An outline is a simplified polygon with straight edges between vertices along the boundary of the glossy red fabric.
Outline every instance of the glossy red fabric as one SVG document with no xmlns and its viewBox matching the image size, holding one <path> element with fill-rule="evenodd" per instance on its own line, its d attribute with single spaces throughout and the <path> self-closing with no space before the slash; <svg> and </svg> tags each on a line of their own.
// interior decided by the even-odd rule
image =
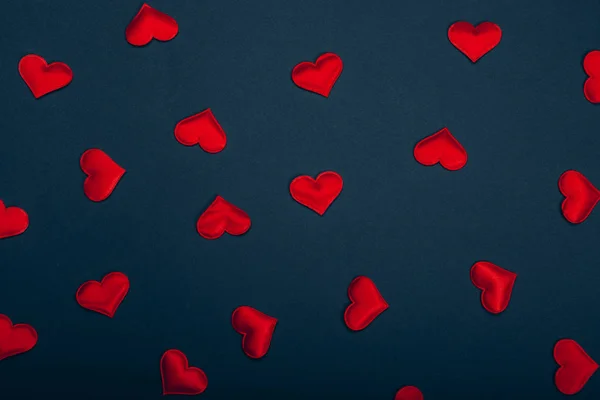
<svg viewBox="0 0 600 400">
<path fill-rule="evenodd" d="M 29 351 L 36 345 L 38 338 L 36 330 L 31 326 L 27 324 L 17 324 L 13 325 L 11 321 L 7 316 L 0 314 L 0 360 Z"/>
<path fill-rule="evenodd" d="M 240 306 L 232 312 L 232 325 L 235 331 L 242 335 L 242 348 L 244 352 L 248 357 L 256 359 L 261 358 L 268 352 L 274 331 L 277 323 L 277 319 L 267 315 L 249 306 Z"/>
<path fill-rule="evenodd" d="M 80 286 L 76 293 L 76 300 L 82 307 L 102 314 L 112 318 L 120 304 L 124 299 L 128 292 L 130 287 L 130 283 L 128 277 L 124 274 L 120 272 L 113 272 L 106 275 L 101 282 L 91 280 L 84 283 Z"/>
<path fill-rule="evenodd" d="M 83 187 L 85 195 L 91 200 L 97 202 L 107 199 L 111 194 L 126 171 L 112 160 L 106 153 L 98 149 L 89 149 L 82 154 L 80 161 L 80 166 L 83 172 L 89 176 L 85 179 Z"/>
<path fill-rule="evenodd" d="M 348 297 L 351 302 L 346 309 L 344 315 L 344 320 L 348 328 L 354 331 L 364 330 L 370 324 L 383 312 L 388 309 L 389 306 L 371 279 L 364 276 L 359 276 L 352 281 L 348 289 Z"/>
<path fill-rule="evenodd" d="M 318 175 L 316 179 L 306 175 L 298 176 L 291 182 L 289 190 L 292 197 L 299 203 L 311 209 L 322 216 L 332 203 L 341 193 L 343 186 L 343 181 L 341 176 L 335 172 L 331 171 L 327 171 Z"/>
<path fill-rule="evenodd" d="M 501 42 L 502 32 L 499 26 L 491 22 L 483 22 L 475 27 L 470 23 L 462 21 L 451 25 L 448 30 L 448 38 L 453 45 L 470 59 L 474 63 L 498 45 Z"/>
<path fill-rule="evenodd" d="M 139 11 L 126 28 L 125 34 L 127 42 L 134 46 L 145 46 L 153 39 L 160 41 L 168 41 L 173 39 L 178 33 L 178 25 L 175 19 L 164 13 L 157 10 L 146 4 L 143 4 Z"/>
<path fill-rule="evenodd" d="M 590 52 L 585 56 L 583 64 L 584 69 L 588 77 L 584 84 L 584 94 L 587 100 L 593 103 L 600 103 L 600 51 L 595 50 Z"/>
<path fill-rule="evenodd" d="M 416 144 L 413 153 L 416 161 L 425 166 L 431 166 L 440 163 L 445 168 L 452 171 L 461 169 L 467 164 L 467 153 L 463 147 L 447 128 L 444 128 L 439 131 L 423 139 Z"/>
<path fill-rule="evenodd" d="M 343 69 L 343 64 L 341 58 L 337 55 L 333 53 L 326 53 L 317 58 L 316 63 L 306 62 L 302 62 L 295 66 L 292 72 L 292 80 L 300 88 L 328 97 L 334 85 L 341 74 Z"/>
<path fill-rule="evenodd" d="M 394 400 L 423 400 L 424 398 L 422 393 L 417 387 L 413 386 L 406 386 L 402 388 L 397 392 Z"/>
<path fill-rule="evenodd" d="M 483 307 L 489 312 L 494 314 L 498 314 L 504 311 L 507 307 L 510 301 L 517 274 L 500 267 L 492 263 L 484 261 L 479 261 L 472 266 L 470 273 L 471 280 L 474 285 L 481 290 L 481 302 Z"/>
<path fill-rule="evenodd" d="M 237 236 L 245 233 L 251 228 L 251 220 L 247 213 L 227 201 L 218 195 L 213 202 L 203 213 L 199 218 L 197 222 L 197 231 L 203 238 L 211 240 L 219 238 L 226 232 L 231 235 Z"/>
<path fill-rule="evenodd" d="M 559 190 L 565 197 L 562 203 L 561 208 L 563 215 L 570 223 L 577 224 L 581 223 L 586 220 L 593 210 L 600 199 L 600 192 L 584 175 L 577 171 L 572 170 L 568 170 L 561 175 L 558 182 Z"/>
<path fill-rule="evenodd" d="M 182 120 L 175 126 L 175 136 L 178 142 L 187 146 L 199 145 L 205 151 L 209 153 L 217 153 L 221 151 L 225 148 L 227 140 L 226 134 L 210 109 L 208 109 Z"/>
<path fill-rule="evenodd" d="M 183 352 L 175 349 L 171 349 L 166 351 L 161 358 L 160 367 L 163 389 L 163 395 L 197 395 L 202 393 L 206 390 L 208 383 L 207 377 L 203 370 L 196 367 L 190 367 L 187 358 Z"/>
<path fill-rule="evenodd" d="M 19 72 L 22 78 L 29 88 L 36 99 L 62 88 L 68 85 L 73 80 L 73 73 L 71 69 L 67 64 L 60 62 L 55 62 L 48 64 L 41 56 L 30 54 L 23 57 L 20 61 L 18 67 Z"/>
<path fill-rule="evenodd" d="M 555 344 L 554 351 L 554 358 L 559 367 L 555 374 L 555 385 L 560 392 L 567 395 L 572 395 L 578 393 L 585 385 L 598 368 L 598 364 L 588 355 L 578 343 L 571 339 L 562 339 Z"/>
<path fill-rule="evenodd" d="M 22 209 L 18 207 L 5 207 L 4 202 L 0 200 L 0 239 L 19 235 L 26 231 L 29 225 L 29 218 L 27 213 Z"/>
</svg>

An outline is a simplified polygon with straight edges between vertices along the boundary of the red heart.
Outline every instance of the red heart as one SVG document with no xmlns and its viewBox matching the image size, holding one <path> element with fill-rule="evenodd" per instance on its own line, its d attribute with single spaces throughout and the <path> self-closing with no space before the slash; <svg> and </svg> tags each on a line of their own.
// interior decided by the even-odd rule
<svg viewBox="0 0 600 400">
<path fill-rule="evenodd" d="M 411 386 L 406 386 L 402 388 L 396 393 L 395 400 L 423 400 L 424 398 L 423 394 L 422 393 L 417 387 Z"/>
<path fill-rule="evenodd" d="M 583 66 L 586 73 L 589 77 L 585 82 L 584 87 L 584 94 L 587 100 L 593 103 L 600 103 L 600 51 L 595 50 L 588 53 L 584 59 Z"/>
<path fill-rule="evenodd" d="M 600 193 L 588 179 L 579 172 L 572 170 L 568 170 L 561 175 L 558 182 L 559 190 L 565 197 L 561 207 L 563 215 L 570 223 L 579 224 L 587 219 L 600 199 Z"/>
<path fill-rule="evenodd" d="M 6 316 L 0 314 L 0 360 L 29 351 L 36 345 L 38 338 L 37 333 L 33 327 L 27 324 L 19 324 L 13 325 L 10 319 Z"/>
<path fill-rule="evenodd" d="M 166 351 L 161 358 L 160 367 L 163 389 L 163 395 L 196 395 L 200 394 L 206 390 L 208 383 L 207 377 L 203 370 L 196 367 L 189 367 L 188 360 L 184 353 L 176 349 L 172 349 Z"/>
<path fill-rule="evenodd" d="M 580 391 L 598 368 L 598 364 L 588 355 L 578 343 L 571 339 L 562 339 L 557 342 L 554 348 L 554 358 L 556 362 L 560 367 L 555 374 L 555 385 L 561 393 L 568 395 L 573 395 Z"/>
<path fill-rule="evenodd" d="M 332 171 L 328 171 L 322 173 L 317 176 L 316 180 L 309 176 L 305 175 L 296 177 L 290 184 L 290 194 L 297 202 L 307 207 L 321 215 L 323 215 L 333 201 L 337 198 L 341 191 L 343 186 L 343 181 L 340 175 Z"/>
<path fill-rule="evenodd" d="M 499 26 L 490 22 L 483 22 L 475 27 L 471 23 L 461 21 L 451 25 L 448 30 L 448 37 L 451 43 L 460 51 L 464 54 L 474 63 L 499 44 L 502 36 L 502 32 Z"/>
<path fill-rule="evenodd" d="M 348 289 L 348 296 L 351 303 L 346 309 L 344 315 L 344 320 L 348 328 L 354 331 L 363 330 L 377 317 L 389 307 L 387 303 L 381 295 L 372 280 L 364 276 L 359 276 L 352 281 Z"/>
<path fill-rule="evenodd" d="M 256 359 L 265 356 L 270 346 L 275 327 L 277 323 L 277 319 L 267 315 L 249 306 L 240 306 L 232 312 L 232 325 L 235 331 L 242 335 L 242 348 L 244 352 L 248 357 Z"/>
<path fill-rule="evenodd" d="M 318 58 L 315 63 L 307 62 L 302 62 L 295 66 L 292 72 L 292 80 L 300 88 L 328 97 L 332 88 L 342 72 L 343 66 L 341 58 L 333 53 L 325 53 Z"/>
<path fill-rule="evenodd" d="M 481 296 L 481 302 L 483 307 L 489 312 L 494 314 L 498 314 L 504 311 L 509 304 L 512 292 L 517 275 L 514 273 L 489 262 L 483 261 L 479 261 L 472 266 L 470 273 L 471 280 L 474 285 L 482 291 Z"/>
<path fill-rule="evenodd" d="M 178 142 L 184 145 L 189 146 L 199 144 L 202 149 L 209 153 L 217 153 L 221 151 L 225 148 L 227 140 L 225 132 L 219 124 L 211 110 L 208 109 L 195 115 L 185 118 L 178 123 L 175 128 L 175 136 Z"/>
<path fill-rule="evenodd" d="M 67 64 L 60 62 L 56 62 L 49 64 L 41 57 L 37 55 L 30 54 L 23 57 L 20 61 L 18 67 L 19 72 L 22 78 L 30 89 L 36 99 L 66 86 L 72 81 L 73 75 L 72 71 Z"/>
<path fill-rule="evenodd" d="M 244 211 L 223 199 L 221 196 L 217 196 L 211 205 L 202 213 L 197 222 L 197 231 L 204 239 L 217 239 L 226 232 L 236 236 L 244 234 L 250 229 L 251 223 L 250 217 Z"/>
<path fill-rule="evenodd" d="M 109 197 L 126 171 L 112 160 L 108 155 L 101 150 L 97 149 L 89 149 L 82 154 L 80 161 L 80 165 L 83 172 L 88 176 L 84 182 L 84 194 L 91 200 L 97 202 L 102 201 Z"/>
<path fill-rule="evenodd" d="M 159 11 L 144 3 L 140 10 L 126 28 L 125 34 L 127 42 L 134 46 L 143 46 L 148 44 L 153 38 L 160 41 L 168 41 L 174 38 L 178 33 L 178 25 L 175 19 L 166 14 Z"/>
<path fill-rule="evenodd" d="M 417 143 L 414 149 L 414 157 L 421 165 L 430 166 L 440 163 L 445 168 L 452 171 L 460 169 L 466 165 L 467 161 L 467 153 L 463 147 L 447 128 L 444 128 L 439 131 L 423 139 Z"/>
<path fill-rule="evenodd" d="M 5 207 L 4 203 L 0 199 L 0 239 L 18 235 L 23 233 L 29 227 L 29 221 L 28 214 L 23 209 L 16 207 Z"/>
<path fill-rule="evenodd" d="M 102 314 L 112 318 L 121 303 L 129 291 L 130 285 L 128 277 L 122 273 L 118 272 L 113 272 L 106 275 L 101 282 L 91 280 L 82 284 L 77 291 L 76 296 L 76 300 L 82 307 Z"/>
</svg>

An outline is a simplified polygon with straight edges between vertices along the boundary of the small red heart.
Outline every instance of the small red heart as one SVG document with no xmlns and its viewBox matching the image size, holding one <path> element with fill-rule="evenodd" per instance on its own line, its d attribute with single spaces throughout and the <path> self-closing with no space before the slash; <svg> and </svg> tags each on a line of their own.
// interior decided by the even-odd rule
<svg viewBox="0 0 600 400">
<path fill-rule="evenodd" d="M 470 23 L 461 21 L 451 25 L 448 30 L 448 37 L 451 43 L 460 51 L 464 54 L 474 63 L 499 44 L 502 36 L 502 32 L 499 26 L 490 22 L 483 22 L 475 27 Z"/>
<path fill-rule="evenodd" d="M 161 358 L 160 367 L 163 389 L 163 395 L 197 395 L 202 393 L 206 390 L 208 383 L 207 377 L 203 370 L 196 367 L 189 367 L 188 360 L 184 353 L 176 349 L 172 349 L 166 351 Z"/>
<path fill-rule="evenodd" d="M 251 223 L 250 217 L 244 211 L 223 199 L 221 196 L 217 196 L 211 205 L 202 213 L 197 222 L 197 231 L 204 239 L 216 239 L 220 237 L 226 232 L 231 235 L 239 236 L 245 233 L 250 229 Z"/>
<path fill-rule="evenodd" d="M 36 99 L 66 86 L 72 81 L 73 76 L 73 72 L 67 64 L 60 62 L 54 62 L 49 64 L 41 57 L 37 55 L 31 54 L 23 57 L 19 62 L 18 69 L 21 76 L 33 94 Z"/>
<path fill-rule="evenodd" d="M 292 72 L 292 80 L 298 87 L 321 95 L 325 97 L 329 96 L 331 90 L 342 72 L 343 66 L 341 58 L 333 53 L 326 53 L 317 58 L 316 63 L 306 62 L 302 62 L 295 66 Z"/>
<path fill-rule="evenodd" d="M 593 210 L 600 199 L 600 192 L 585 176 L 578 172 L 573 170 L 568 170 L 561 175 L 558 182 L 559 190 L 565 197 L 561 207 L 563 215 L 570 223 L 577 224 L 581 223 L 586 220 Z"/>
<path fill-rule="evenodd" d="M 424 398 L 423 394 L 422 393 L 417 387 L 411 386 L 406 386 L 402 388 L 396 393 L 395 400 L 423 400 Z"/>
<path fill-rule="evenodd" d="M 580 391 L 598 368 L 598 364 L 588 355 L 578 343 L 571 339 L 562 339 L 557 342 L 554 348 L 554 358 L 559 367 L 555 374 L 555 385 L 560 392 L 567 395 L 573 395 Z"/>
<path fill-rule="evenodd" d="M 129 291 L 130 285 L 128 277 L 122 273 L 118 272 L 113 272 L 106 275 L 100 282 L 92 280 L 84 283 L 80 286 L 76 293 L 76 299 L 81 307 L 94 311 L 112 318 L 121 303 Z"/>
<path fill-rule="evenodd" d="M 311 209 L 322 216 L 328 208 L 338 196 L 342 190 L 343 184 L 342 176 L 332 171 L 327 171 L 318 175 L 316 179 L 306 175 L 298 176 L 291 182 L 289 190 L 292 197 L 299 203 Z"/>
<path fill-rule="evenodd" d="M 187 146 L 192 146 L 197 144 L 205 151 L 209 153 L 217 153 L 221 151 L 225 148 L 227 140 L 225 132 L 219 124 L 211 110 L 208 109 L 195 115 L 185 118 L 178 123 L 175 128 L 175 136 L 178 142 Z"/>
<path fill-rule="evenodd" d="M 29 227 L 29 221 L 28 214 L 23 209 L 16 207 L 5 207 L 4 203 L 0 199 L 0 239 L 18 235 L 23 233 Z"/>
<path fill-rule="evenodd" d="M 389 306 L 380 293 L 371 279 L 364 276 L 359 276 L 354 279 L 349 286 L 348 291 L 348 296 L 351 303 L 346 309 L 344 315 L 344 320 L 348 328 L 354 331 L 363 330 L 376 318 L 383 312 L 388 309 Z"/>
<path fill-rule="evenodd" d="M 482 291 L 481 296 L 481 302 L 483 307 L 489 312 L 494 314 L 498 314 L 504 311 L 507 307 L 509 303 L 517 274 L 502 268 L 492 263 L 484 261 L 479 261 L 472 266 L 470 273 L 471 280 L 474 285 Z"/>
<path fill-rule="evenodd" d="M 125 34 L 127 42 L 134 46 L 143 46 L 148 44 L 153 39 L 160 41 L 168 41 L 173 39 L 178 33 L 178 25 L 175 19 L 164 13 L 157 10 L 146 4 L 143 4 L 139 11 L 126 28 Z"/>
<path fill-rule="evenodd" d="M 584 69 L 589 78 L 585 81 L 584 88 L 584 94 L 587 100 L 593 103 L 600 103 L 600 51 L 596 50 L 590 52 L 585 56 L 583 64 Z"/>
<path fill-rule="evenodd" d="M 36 345 L 38 338 L 37 333 L 33 327 L 27 324 L 19 324 L 13 325 L 10 319 L 6 316 L 0 314 L 0 360 L 29 351 Z"/>
<path fill-rule="evenodd" d="M 444 128 L 439 131 L 423 139 L 417 143 L 414 149 L 414 157 L 421 165 L 430 166 L 440 163 L 445 168 L 452 171 L 458 170 L 465 166 L 467 162 L 467 153 L 463 147 L 447 128 Z"/>
<path fill-rule="evenodd" d="M 88 176 L 84 182 L 84 194 L 91 200 L 97 202 L 102 201 L 109 197 L 126 171 L 112 160 L 106 153 L 98 149 L 88 149 L 82 155 L 80 161 L 80 166 L 83 172 Z"/>
<path fill-rule="evenodd" d="M 267 315 L 249 306 L 240 306 L 232 312 L 232 325 L 235 331 L 242 335 L 242 348 L 244 352 L 248 357 L 256 359 L 263 357 L 268 352 L 277 321 L 277 319 Z"/>
</svg>

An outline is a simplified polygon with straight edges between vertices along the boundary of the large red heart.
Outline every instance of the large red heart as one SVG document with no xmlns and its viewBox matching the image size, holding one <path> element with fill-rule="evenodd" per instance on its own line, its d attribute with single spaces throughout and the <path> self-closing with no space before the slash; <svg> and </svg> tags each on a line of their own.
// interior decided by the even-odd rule
<svg viewBox="0 0 600 400">
<path fill-rule="evenodd" d="M 584 69 L 589 78 L 585 81 L 584 88 L 584 94 L 587 100 L 593 103 L 600 103 L 600 51 L 596 50 L 590 52 L 585 56 L 583 64 Z"/>
<path fill-rule="evenodd" d="M 448 30 L 448 37 L 451 43 L 460 51 L 464 54 L 474 63 L 499 44 L 502 36 L 502 32 L 499 26 L 490 22 L 484 22 L 476 26 L 476 27 L 467 22 L 461 21 L 451 25 Z"/>
<path fill-rule="evenodd" d="M 19 62 L 18 69 L 21 76 L 33 94 L 36 99 L 66 86 L 72 81 L 73 76 L 73 72 L 67 64 L 60 62 L 54 62 L 49 64 L 41 57 L 37 55 L 31 54 L 23 57 Z"/>
<path fill-rule="evenodd" d="M 36 345 L 38 337 L 37 333 L 33 327 L 27 324 L 19 324 L 13 325 L 10 319 L 6 316 L 0 314 L 0 360 L 31 350 Z"/>
<path fill-rule="evenodd" d="M 126 171 L 112 160 L 108 155 L 101 150 L 97 149 L 89 149 L 82 154 L 80 161 L 80 165 L 83 172 L 88 176 L 84 182 L 84 194 L 91 200 L 97 202 L 102 201 L 109 197 Z"/>
<path fill-rule="evenodd" d="M 204 238 L 209 239 L 217 239 L 226 232 L 236 236 L 244 234 L 250 229 L 251 221 L 247 213 L 227 201 L 218 195 L 213 202 L 202 214 L 199 218 L 196 225 L 198 233 Z"/>
<path fill-rule="evenodd" d="M 225 132 L 219 124 L 211 110 L 208 109 L 195 115 L 185 118 L 178 123 L 175 128 L 175 136 L 178 142 L 184 145 L 189 146 L 198 144 L 205 151 L 209 153 L 217 153 L 221 151 L 225 148 L 227 140 Z"/>
<path fill-rule="evenodd" d="M 411 386 L 406 386 L 402 388 L 397 392 L 394 400 L 423 400 L 424 398 L 422 393 L 417 387 Z"/>
<path fill-rule="evenodd" d="M 474 285 L 482 291 L 481 296 L 481 302 L 483 307 L 489 312 L 494 314 L 498 314 L 505 310 L 509 303 L 517 274 L 502 268 L 492 263 L 484 261 L 479 261 L 472 266 L 470 273 L 471 280 Z"/>
<path fill-rule="evenodd" d="M 171 349 L 166 351 L 161 358 L 160 367 L 163 389 L 163 395 L 196 395 L 200 394 L 206 390 L 208 383 L 207 377 L 203 370 L 196 367 L 189 367 L 188 359 L 183 352 L 175 349 Z"/>
<path fill-rule="evenodd" d="M 18 235 L 23 233 L 29 227 L 29 221 L 28 214 L 23 209 L 16 207 L 5 207 L 4 202 L 0 199 L 0 239 Z"/>
<path fill-rule="evenodd" d="M 113 272 L 106 275 L 101 282 L 92 280 L 84 283 L 80 286 L 76 293 L 76 300 L 82 307 L 102 314 L 112 318 L 120 304 L 124 299 L 128 292 L 130 287 L 130 283 L 128 277 L 122 273 L 118 272 Z"/>
<path fill-rule="evenodd" d="M 232 316 L 232 325 L 235 331 L 242 335 L 242 348 L 244 352 L 248 357 L 256 359 L 263 357 L 268 352 L 277 321 L 277 319 L 267 315 L 249 306 L 240 306 L 233 311 Z"/>
<path fill-rule="evenodd" d="M 354 279 L 349 286 L 348 291 L 348 296 L 351 303 L 346 309 L 344 315 L 344 320 L 348 328 L 354 331 L 363 330 L 376 318 L 390 306 L 384 299 L 371 279 L 364 276 L 359 276 Z"/>
<path fill-rule="evenodd" d="M 146 45 L 153 39 L 161 41 L 168 41 L 174 38 L 178 33 L 178 25 L 175 19 L 166 14 L 159 11 L 144 3 L 139 11 L 126 28 L 125 34 L 127 42 L 134 46 L 142 46 Z"/>
<path fill-rule="evenodd" d="M 321 215 L 323 215 L 328 208 L 341 192 L 343 185 L 342 177 L 338 174 L 332 171 L 327 171 L 318 175 L 316 179 L 306 175 L 296 177 L 291 183 L 289 188 L 291 196 L 299 203 L 307 207 Z"/>
<path fill-rule="evenodd" d="M 316 63 L 306 62 L 302 62 L 295 66 L 292 72 L 292 80 L 300 88 L 328 97 L 334 85 L 342 72 L 343 66 L 341 58 L 333 53 L 326 53 L 317 58 Z"/>
<path fill-rule="evenodd" d="M 467 153 L 463 147 L 447 128 L 444 128 L 439 131 L 423 139 L 416 144 L 413 153 L 416 160 L 421 164 L 427 166 L 431 166 L 439 163 L 445 168 L 452 171 L 460 169 L 466 165 L 467 161 Z"/>
<path fill-rule="evenodd" d="M 554 348 L 554 358 L 559 367 L 555 374 L 555 385 L 561 393 L 568 395 L 572 395 L 580 391 L 598 368 L 598 364 L 588 355 L 578 343 L 571 339 L 561 339 L 556 344 Z"/>
<path fill-rule="evenodd" d="M 570 223 L 578 224 L 586 220 L 593 210 L 600 199 L 600 192 L 585 176 L 578 172 L 573 170 L 568 170 L 561 175 L 558 182 L 559 190 L 565 197 L 561 207 L 563 215 Z"/>
</svg>

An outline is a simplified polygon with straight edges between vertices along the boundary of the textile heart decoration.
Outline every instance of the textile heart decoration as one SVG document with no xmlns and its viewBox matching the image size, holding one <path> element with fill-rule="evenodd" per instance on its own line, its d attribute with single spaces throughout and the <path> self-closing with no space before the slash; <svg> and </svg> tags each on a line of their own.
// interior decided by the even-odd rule
<svg viewBox="0 0 600 400">
<path fill-rule="evenodd" d="M 0 200 L 0 239 L 18 235 L 23 233 L 28 228 L 29 224 L 28 214 L 22 209 L 17 207 L 5 207 L 4 202 Z"/>
<path fill-rule="evenodd" d="M 36 99 L 66 86 L 72 81 L 73 75 L 72 71 L 67 64 L 60 62 L 55 62 L 48 64 L 43 58 L 37 55 L 31 54 L 23 57 L 19 62 L 18 69 L 21 76 L 29 88 Z"/>
<path fill-rule="evenodd" d="M 245 354 L 250 358 L 257 359 L 265 356 L 269 349 L 275 327 L 277 323 L 277 319 L 267 315 L 249 306 L 240 306 L 232 312 L 232 325 L 235 331 L 242 335 L 242 348 Z"/>
<path fill-rule="evenodd" d="M 300 88 L 328 97 L 334 85 L 342 72 L 343 66 L 341 58 L 333 53 L 325 53 L 318 58 L 315 63 L 307 62 L 302 62 L 295 66 L 292 72 L 292 80 Z"/>
<path fill-rule="evenodd" d="M 19 324 L 13 325 L 10 319 L 6 316 L 0 314 L 0 360 L 29 351 L 36 345 L 38 338 L 37 333 L 32 326 L 25 324 Z"/>
<path fill-rule="evenodd" d="M 342 176 L 332 171 L 327 171 L 318 175 L 316 179 L 306 175 L 296 177 L 290 184 L 290 194 L 297 202 L 311 209 L 322 216 L 328 208 L 338 196 L 342 190 L 343 184 Z"/>
<path fill-rule="evenodd" d="M 163 395 L 196 395 L 200 394 L 206 390 L 208 383 L 207 377 L 203 370 L 195 367 L 189 367 L 188 360 L 184 353 L 176 349 L 172 349 L 166 351 L 161 358 L 160 367 L 163 389 Z"/>
<path fill-rule="evenodd" d="M 122 273 L 118 272 L 113 272 L 106 275 L 101 282 L 95 281 L 87 281 L 80 286 L 76 293 L 76 301 L 84 308 L 94 311 L 112 318 L 120 304 L 124 299 L 128 292 L 130 287 L 130 283 L 128 277 Z"/>
<path fill-rule="evenodd" d="M 450 132 L 446 127 L 439 131 L 423 139 L 416 144 L 413 153 L 416 160 L 421 164 L 427 166 L 431 166 L 440 163 L 445 168 L 452 171 L 461 169 L 467 164 L 467 153 L 463 147 Z"/>
<path fill-rule="evenodd" d="M 448 30 L 448 37 L 451 43 L 460 51 L 464 54 L 474 63 L 498 45 L 502 36 L 502 32 L 499 26 L 490 22 L 483 22 L 475 27 L 471 23 L 461 21 L 451 25 Z"/>
<path fill-rule="evenodd" d="M 217 153 L 221 151 L 225 148 L 227 140 L 225 132 L 219 124 L 211 110 L 208 109 L 195 115 L 185 118 L 178 123 L 175 128 L 175 136 L 178 142 L 187 146 L 192 146 L 197 144 L 205 151 L 209 153 Z"/>
<path fill-rule="evenodd" d="M 89 149 L 82 154 L 80 161 L 80 166 L 83 172 L 88 176 L 84 182 L 84 194 L 91 200 L 97 202 L 102 201 L 109 197 L 126 171 L 112 160 L 108 155 L 101 150 L 97 149 Z"/>
<path fill-rule="evenodd" d="M 203 238 L 212 240 L 221 237 L 225 232 L 236 236 L 244 234 L 250 229 L 251 223 L 250 217 L 241 209 L 228 202 L 220 196 L 217 196 L 213 202 L 203 213 L 199 218 L 197 222 L 197 231 Z"/>
<path fill-rule="evenodd" d="M 560 392 L 567 395 L 573 395 L 580 391 L 598 368 L 598 364 L 588 355 L 578 343 L 571 339 L 562 339 L 557 342 L 554 348 L 554 358 L 559 367 L 555 374 L 555 385 Z"/>
<path fill-rule="evenodd" d="M 127 27 L 125 33 L 127 42 L 134 46 L 142 46 L 146 45 L 153 39 L 160 41 L 168 41 L 173 39 L 178 33 L 178 25 L 175 19 L 166 14 L 155 9 L 144 3 L 139 11 Z"/>
<path fill-rule="evenodd" d="M 411 386 L 406 386 L 402 388 L 397 392 L 394 400 L 423 400 L 424 398 L 422 393 L 417 387 Z"/>
<path fill-rule="evenodd" d="M 600 192 L 587 178 L 577 171 L 572 170 L 568 170 L 561 175 L 558 182 L 559 190 L 565 197 L 561 207 L 563 215 L 570 223 L 578 224 L 586 220 L 593 210 L 600 199 Z"/>
<path fill-rule="evenodd" d="M 600 51 L 595 50 L 588 53 L 584 59 L 583 66 L 586 73 L 589 77 L 585 82 L 584 87 L 584 94 L 587 100 L 593 103 L 600 103 Z"/>
<path fill-rule="evenodd" d="M 348 328 L 354 331 L 364 330 L 375 318 L 390 307 L 381 295 L 372 280 L 364 276 L 359 276 L 352 281 L 348 289 L 348 296 L 351 303 L 346 309 L 344 315 L 344 320 Z"/>
<path fill-rule="evenodd" d="M 483 261 L 479 261 L 472 266 L 470 273 L 472 283 L 482 291 L 481 296 L 481 302 L 483 307 L 489 312 L 494 314 L 498 314 L 504 311 L 509 304 L 512 292 L 517 275 L 514 273 L 489 262 Z"/>
</svg>

